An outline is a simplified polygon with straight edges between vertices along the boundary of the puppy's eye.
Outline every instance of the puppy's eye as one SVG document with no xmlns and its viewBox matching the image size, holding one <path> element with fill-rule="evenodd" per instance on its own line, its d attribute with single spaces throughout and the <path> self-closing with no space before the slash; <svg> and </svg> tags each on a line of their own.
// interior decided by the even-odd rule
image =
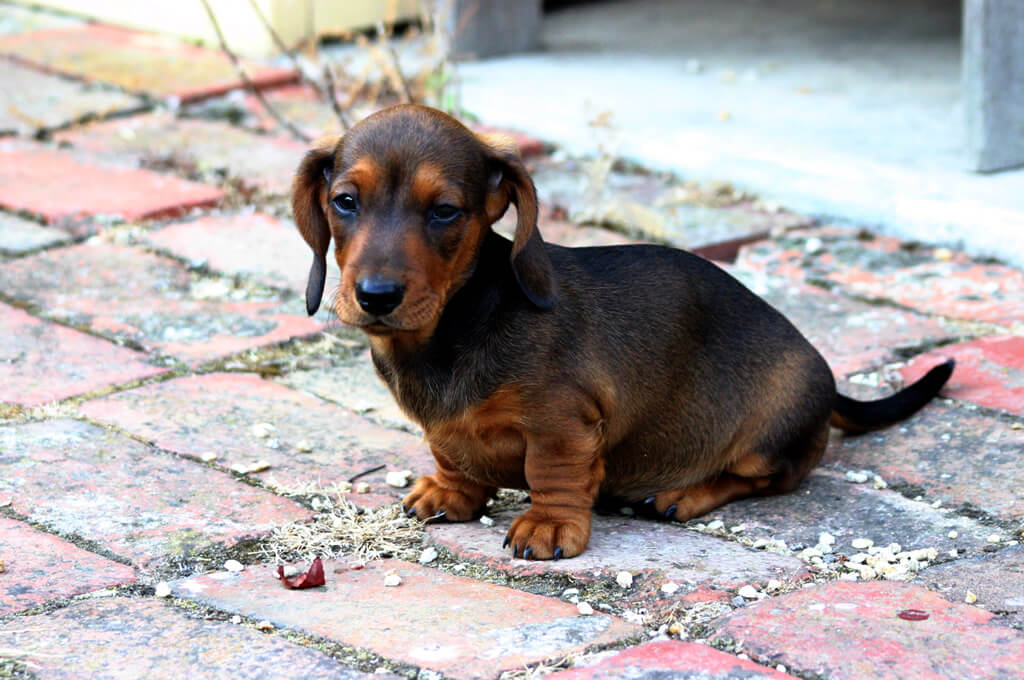
<svg viewBox="0 0 1024 680">
<path fill-rule="evenodd" d="M 347 193 L 342 193 L 331 200 L 332 204 L 337 211 L 343 215 L 350 215 L 354 213 L 358 210 L 358 202 L 355 197 Z"/>
<path fill-rule="evenodd" d="M 428 213 L 428 221 L 440 225 L 450 224 L 462 214 L 461 209 L 449 204 L 440 204 L 432 207 Z"/>
</svg>

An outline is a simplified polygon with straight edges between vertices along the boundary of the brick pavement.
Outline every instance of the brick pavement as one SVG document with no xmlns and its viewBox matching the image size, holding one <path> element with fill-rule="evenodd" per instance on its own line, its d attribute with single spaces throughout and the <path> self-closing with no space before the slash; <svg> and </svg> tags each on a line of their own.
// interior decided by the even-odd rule
<svg viewBox="0 0 1024 680">
<path fill-rule="evenodd" d="M 627 202 L 653 201 L 681 229 L 699 219 L 734 241 L 714 251 L 739 256 L 725 268 L 786 313 L 822 350 L 846 391 L 861 396 L 883 395 L 949 355 L 960 363 L 943 397 L 903 424 L 861 437 L 834 436 L 823 464 L 794 494 L 736 502 L 680 527 L 616 513 L 596 515 L 591 547 L 579 558 L 549 564 L 513 559 L 499 545 L 524 498 L 505 494 L 487 511 L 487 521 L 416 528 L 387 514 L 405 490 L 386 484 L 387 471 L 428 472 L 432 465 L 426 447 L 373 375 L 363 338 L 303 314 L 302 294 L 309 254 L 287 219 L 282 193 L 297 145 L 214 120 L 177 118 L 165 112 L 130 114 L 137 100 L 112 86 L 156 96 L 201 97 L 230 87 L 218 56 L 127 31 L 34 20 L 36 14 L 1 6 L 0 50 L 16 52 L 21 65 L 0 75 L 0 83 L 34 82 L 63 101 L 0 145 L 0 566 L 0 677 L 99 677 L 116 667 L 122 677 L 492 677 L 524 667 L 565 678 L 1024 677 L 1024 540 L 1023 272 L 936 246 L 906 243 L 856 230 L 823 226 L 729 193 L 622 179 Z M 619 243 L 634 237 L 560 219 L 572 205 L 545 205 L 542 231 L 549 240 L 575 245 Z M 326 586 L 294 591 L 280 587 L 274 556 L 303 568 L 319 549 L 327 559 Z M 322 127 L 325 111 L 303 88 L 290 87 L 271 94 L 307 126 Z M 121 118 L 92 126 L 74 125 L 107 97 Z M 153 64 L 182 63 L 182 54 L 200 61 L 154 81 Z M 542 143 L 530 142 L 554 187 L 580 177 L 553 177 Z M 100 94 L 41 70 L 100 80 Z M 27 139 L 32 133 L 61 130 L 62 146 Z M 294 546 L 295 537 L 327 531 L 315 549 Z M 767 227 L 778 235 L 737 246 Z M 336 492 L 358 508 L 345 514 Z M 367 562 L 356 550 L 388 554 Z"/>
</svg>

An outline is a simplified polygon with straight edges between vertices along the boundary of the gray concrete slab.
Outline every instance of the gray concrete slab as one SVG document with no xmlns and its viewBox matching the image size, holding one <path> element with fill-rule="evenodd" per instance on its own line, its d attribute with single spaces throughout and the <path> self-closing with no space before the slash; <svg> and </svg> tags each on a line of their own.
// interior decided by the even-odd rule
<svg viewBox="0 0 1024 680">
<path fill-rule="evenodd" d="M 1024 265 L 1024 171 L 982 176 L 967 171 L 960 80 L 960 6 L 953 0 L 922 0 L 807 3 L 800 0 L 637 0 L 578 5 L 546 15 L 542 27 L 543 52 L 461 65 L 463 107 L 491 123 L 518 128 L 560 144 L 573 154 L 613 153 L 655 169 L 670 170 L 690 178 L 727 180 L 764 198 L 815 216 L 853 221 L 906 237 L 963 246 L 974 254 L 993 255 Z"/>
</svg>

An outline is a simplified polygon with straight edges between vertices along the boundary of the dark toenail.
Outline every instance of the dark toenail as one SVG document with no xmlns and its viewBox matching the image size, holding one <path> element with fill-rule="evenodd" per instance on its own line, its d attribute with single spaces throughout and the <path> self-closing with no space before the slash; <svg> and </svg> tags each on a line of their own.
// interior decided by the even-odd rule
<svg viewBox="0 0 1024 680">
<path fill-rule="evenodd" d="M 407 516 L 413 516 L 417 513 L 415 507 L 410 507 L 406 512 Z"/>
<path fill-rule="evenodd" d="M 655 502 L 655 498 L 654 496 L 650 496 L 643 501 L 644 504 L 647 505 L 651 504 Z"/>
<path fill-rule="evenodd" d="M 509 535 L 506 535 L 503 542 L 502 547 L 503 549 L 508 547 L 509 543 L 510 543 L 510 539 Z"/>
<path fill-rule="evenodd" d="M 428 524 L 435 523 L 442 520 L 446 518 L 446 511 L 443 509 L 441 509 L 432 516 L 424 520 L 424 524 Z"/>
<path fill-rule="evenodd" d="M 675 512 L 678 506 L 674 504 L 669 507 L 664 514 L 664 517 L 667 519 L 674 517 Z"/>
<path fill-rule="evenodd" d="M 563 549 L 560 547 L 556 547 L 553 556 L 555 560 L 560 560 L 563 556 Z"/>
<path fill-rule="evenodd" d="M 523 555 L 523 559 L 530 559 L 532 555 L 532 547 L 528 547 L 524 550 Z"/>
</svg>

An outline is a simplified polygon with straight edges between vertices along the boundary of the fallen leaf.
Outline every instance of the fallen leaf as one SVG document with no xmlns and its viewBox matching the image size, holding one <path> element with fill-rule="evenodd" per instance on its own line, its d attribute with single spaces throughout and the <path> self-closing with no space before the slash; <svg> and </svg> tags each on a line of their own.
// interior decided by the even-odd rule
<svg viewBox="0 0 1024 680">
<path fill-rule="evenodd" d="M 321 558 L 315 558 L 308 571 L 293 578 L 288 578 L 284 576 L 284 566 L 278 566 L 278 574 L 283 585 L 290 589 L 302 589 L 326 585 L 323 566 Z"/>
</svg>

